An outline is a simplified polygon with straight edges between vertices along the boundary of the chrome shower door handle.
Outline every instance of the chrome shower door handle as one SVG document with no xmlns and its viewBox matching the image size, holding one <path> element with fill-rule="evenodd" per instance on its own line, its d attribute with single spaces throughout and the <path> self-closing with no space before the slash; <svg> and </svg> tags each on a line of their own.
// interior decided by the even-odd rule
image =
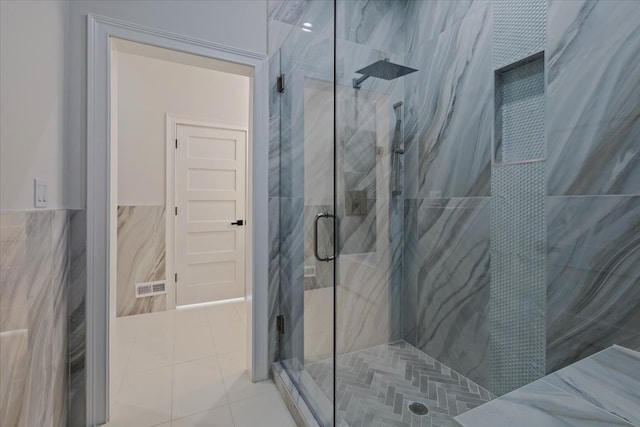
<svg viewBox="0 0 640 427">
<path fill-rule="evenodd" d="M 334 254 L 324 257 L 319 256 L 318 243 L 318 223 L 321 218 L 335 218 L 335 215 L 331 214 L 327 212 L 323 212 L 317 214 L 314 219 L 314 254 L 317 260 L 324 262 L 329 262 L 335 259 L 335 248 L 334 250 Z"/>
</svg>

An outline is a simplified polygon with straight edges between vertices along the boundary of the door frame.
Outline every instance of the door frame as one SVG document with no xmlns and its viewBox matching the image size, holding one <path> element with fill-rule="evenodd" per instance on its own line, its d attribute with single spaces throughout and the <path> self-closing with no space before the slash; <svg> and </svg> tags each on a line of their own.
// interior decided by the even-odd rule
<svg viewBox="0 0 640 427">
<path fill-rule="evenodd" d="M 171 310 L 177 307 L 177 285 L 174 279 L 174 275 L 176 271 L 176 261 L 175 257 L 176 249 L 176 215 L 170 215 L 170 207 L 175 206 L 176 198 L 176 150 L 175 142 L 177 138 L 177 125 L 209 127 L 244 132 L 246 137 L 245 164 L 245 211 L 244 215 L 245 223 L 245 273 L 244 284 L 246 297 L 248 293 L 247 286 L 250 282 L 253 260 L 253 242 L 250 238 L 253 231 L 253 211 L 251 207 L 253 183 L 250 162 L 253 151 L 253 139 L 250 131 L 251 127 L 251 116 L 249 122 L 249 127 L 239 125 L 225 124 L 181 117 L 170 114 L 166 114 L 166 205 L 168 214 L 166 218 L 166 248 L 167 282 L 172 285 L 168 288 L 167 301 L 167 309 Z M 250 94 L 254 89 L 250 82 Z"/>
<path fill-rule="evenodd" d="M 247 207 L 256 223 L 251 234 L 247 233 L 252 242 L 252 269 L 247 291 L 247 339 L 248 369 L 252 381 L 266 380 L 269 376 L 268 347 L 268 134 L 268 55 L 261 54 L 184 36 L 94 14 L 87 14 L 87 115 L 86 119 L 87 157 L 87 180 L 86 271 L 87 275 L 86 302 L 86 353 L 85 360 L 87 425 L 93 426 L 105 423 L 109 417 L 109 321 L 110 203 L 111 176 L 110 171 L 110 70 L 111 66 L 110 41 L 112 37 L 250 66 L 254 68 L 252 109 L 254 150 L 249 160 L 252 171 L 252 196 Z"/>
</svg>

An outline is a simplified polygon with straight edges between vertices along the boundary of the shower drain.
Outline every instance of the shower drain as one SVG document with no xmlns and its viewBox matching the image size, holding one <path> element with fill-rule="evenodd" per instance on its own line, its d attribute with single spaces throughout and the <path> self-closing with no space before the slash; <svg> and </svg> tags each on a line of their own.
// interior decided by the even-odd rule
<svg viewBox="0 0 640 427">
<path fill-rule="evenodd" d="M 408 409 L 414 414 L 422 416 L 428 414 L 428 408 L 423 404 L 418 402 L 414 402 L 410 404 L 409 403 Z"/>
</svg>

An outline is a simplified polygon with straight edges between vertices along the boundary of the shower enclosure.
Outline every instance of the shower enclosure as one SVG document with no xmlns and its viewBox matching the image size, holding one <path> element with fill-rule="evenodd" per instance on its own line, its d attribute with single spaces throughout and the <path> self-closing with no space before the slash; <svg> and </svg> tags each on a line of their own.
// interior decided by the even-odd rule
<svg viewBox="0 0 640 427">
<path fill-rule="evenodd" d="M 624 1 L 471 0 L 467 1 L 370 0 L 296 0 L 269 2 L 270 91 L 270 356 L 277 376 L 285 379 L 302 417 L 311 425 L 454 425 L 455 416 L 614 344 L 640 350 L 640 73 L 625 72 L 640 65 L 640 3 Z"/>
</svg>

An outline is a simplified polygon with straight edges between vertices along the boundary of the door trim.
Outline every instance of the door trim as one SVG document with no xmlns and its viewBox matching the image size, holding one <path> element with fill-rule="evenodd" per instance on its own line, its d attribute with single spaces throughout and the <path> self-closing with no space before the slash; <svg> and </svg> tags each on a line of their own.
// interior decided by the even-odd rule
<svg viewBox="0 0 640 427">
<path fill-rule="evenodd" d="M 245 132 L 246 138 L 245 174 L 246 178 L 245 199 L 245 240 L 245 298 L 248 293 L 247 288 L 251 282 L 251 277 L 249 268 L 253 263 L 253 242 L 251 238 L 253 229 L 253 212 L 249 207 L 249 202 L 252 197 L 253 186 L 251 169 L 249 169 L 249 160 L 252 156 L 253 148 L 253 139 L 250 131 L 251 123 L 248 127 L 240 125 L 225 124 L 181 117 L 167 114 L 166 119 L 166 203 L 167 208 L 166 223 L 166 261 L 168 290 L 167 297 L 167 310 L 176 309 L 177 303 L 177 286 L 175 281 L 176 263 L 175 255 L 176 249 L 176 216 L 171 214 L 172 207 L 176 206 L 176 149 L 175 142 L 177 138 L 177 125 L 208 127 Z"/>
<path fill-rule="evenodd" d="M 248 368 L 252 381 L 267 380 L 269 373 L 267 345 L 268 341 L 268 132 L 268 56 L 159 30 L 103 16 L 88 14 L 87 19 L 87 191 L 86 292 L 86 406 L 87 425 L 93 426 L 106 423 L 109 412 L 109 314 L 110 184 L 110 41 L 113 37 L 251 66 L 254 70 L 252 108 L 254 149 L 247 165 L 252 171 L 253 193 L 246 208 L 256 222 L 251 235 L 253 265 L 247 264 L 250 279 L 247 288 Z"/>
</svg>

